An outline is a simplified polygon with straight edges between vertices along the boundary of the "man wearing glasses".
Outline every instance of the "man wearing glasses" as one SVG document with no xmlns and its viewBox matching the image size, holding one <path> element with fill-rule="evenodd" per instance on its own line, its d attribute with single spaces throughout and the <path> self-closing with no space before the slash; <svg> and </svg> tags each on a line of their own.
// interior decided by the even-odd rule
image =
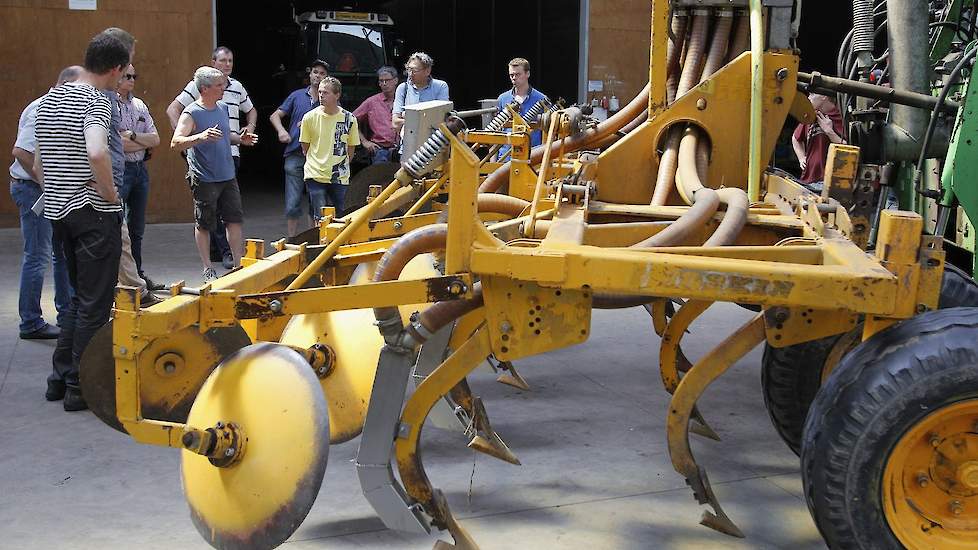
<svg viewBox="0 0 978 550">
<path fill-rule="evenodd" d="M 397 133 L 392 124 L 392 115 L 395 93 L 398 86 L 398 79 L 397 70 L 390 66 L 383 66 L 377 72 L 379 85 L 381 92 L 367 98 L 353 112 L 361 128 L 366 130 L 371 139 L 361 136 L 361 143 L 370 154 L 372 164 L 384 163 L 394 161 L 398 138 Z"/>
<path fill-rule="evenodd" d="M 160 139 L 152 117 L 146 104 L 132 93 L 137 77 L 134 66 L 130 64 L 119 82 L 117 90 L 120 121 L 118 128 L 122 140 L 125 162 L 122 187 L 118 190 L 125 206 L 125 215 L 131 241 L 131 251 L 137 272 L 151 290 L 161 290 L 162 286 L 147 278 L 144 273 L 141 253 L 149 191 L 149 176 L 146 166 L 147 150 L 160 144 Z"/>
<path fill-rule="evenodd" d="M 392 125 L 398 132 L 402 131 L 404 120 L 403 115 L 404 107 L 428 101 L 439 100 L 449 101 L 449 86 L 445 81 L 431 77 L 433 59 L 427 54 L 423 52 L 416 52 L 409 57 L 405 67 L 408 80 L 398 85 L 396 91 L 392 111 Z"/>
</svg>

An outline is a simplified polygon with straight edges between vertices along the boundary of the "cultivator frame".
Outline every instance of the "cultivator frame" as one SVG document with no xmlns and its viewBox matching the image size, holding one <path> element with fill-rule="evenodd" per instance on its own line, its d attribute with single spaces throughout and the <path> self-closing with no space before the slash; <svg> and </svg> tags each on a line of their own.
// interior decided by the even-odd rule
<svg viewBox="0 0 978 550">
<path fill-rule="evenodd" d="M 248 451 L 207 443 L 222 436 L 221 429 L 143 417 L 145 402 L 166 401 L 187 388 L 145 388 L 145 373 L 162 368 L 139 355 L 153 342 L 191 326 L 203 333 L 213 328 L 243 326 L 253 342 L 277 342 L 288 320 L 296 315 L 441 302 L 470 303 L 448 355 L 404 403 L 404 391 L 418 348 L 432 333 L 414 318 L 405 327 L 400 320 L 379 323 L 385 341 L 367 411 L 358 465 L 365 494 L 388 527 L 413 530 L 448 529 L 460 547 L 474 546 L 439 491 L 431 486 L 417 450 L 428 412 L 490 356 L 505 363 L 586 341 L 593 307 L 647 304 L 662 342 L 659 366 L 664 387 L 672 395 L 666 429 L 674 468 L 687 479 L 698 502 L 711 506 L 702 523 L 727 534 L 744 536 L 723 511 L 689 445 L 689 431 L 712 434 L 695 405 L 705 389 L 759 343 L 782 347 L 853 330 L 861 321 L 863 341 L 895 323 L 936 307 L 944 260 L 940 239 L 921 235 L 923 221 L 916 213 L 887 211 L 881 216 L 875 252 L 866 252 L 852 240 L 866 228 L 850 219 L 845 205 L 832 197 L 850 195 L 859 166 L 858 148 L 832 146 L 822 195 L 773 173 L 765 173 L 753 188 L 746 158 L 756 154 L 766 162 L 787 116 L 813 121 L 811 106 L 797 88 L 797 55 L 787 50 L 770 50 L 759 59 L 746 52 L 672 104 L 649 101 L 648 121 L 603 151 L 557 154 L 533 170 L 527 130 L 534 125 L 513 113 L 512 134 L 441 129 L 450 141 L 449 164 L 439 176 L 421 180 L 403 172 L 365 207 L 339 220 L 327 212 L 316 244 L 274 243 L 275 252 L 267 256 L 263 242 L 250 240 L 240 269 L 198 289 L 173 286 L 169 300 L 140 309 L 135 289 L 119 289 L 113 331 L 116 417 L 136 442 L 180 448 L 205 456 Z M 754 192 L 743 229 L 731 246 L 702 247 L 726 214 L 718 213 L 684 236 L 678 246 L 639 248 L 631 246 L 663 231 L 691 210 L 691 206 L 650 206 L 647 181 L 654 181 L 659 159 L 655 152 L 674 124 L 693 124 L 705 133 L 713 151 L 707 181 Z M 354 266 L 380 260 L 403 236 L 447 221 L 442 276 L 345 285 Z M 679 348 L 687 327 L 715 301 L 756 306 L 760 312 L 691 366 Z M 479 186 L 499 164 L 489 160 L 502 143 L 512 146 L 509 193 L 531 203 L 518 217 L 499 220 L 479 216 Z M 466 389 L 458 396 L 477 434 L 469 445 L 511 462 L 517 460 L 490 426 L 483 404 Z M 668 1 L 654 0 L 650 98 L 665 97 Z M 575 137 L 573 113 L 561 111 L 550 117 L 548 143 Z M 321 378 L 330 377 L 335 359 L 321 349 L 296 349 Z M 423 203 L 447 194 L 446 211 L 420 212 Z M 746 106 L 754 103 L 765 116 L 754 123 Z M 667 315 L 670 300 L 686 300 L 674 315 Z M 383 217 L 412 203 L 405 216 Z M 749 85 L 760 64 L 759 87 Z M 400 481 L 391 472 L 394 459 Z"/>
</svg>

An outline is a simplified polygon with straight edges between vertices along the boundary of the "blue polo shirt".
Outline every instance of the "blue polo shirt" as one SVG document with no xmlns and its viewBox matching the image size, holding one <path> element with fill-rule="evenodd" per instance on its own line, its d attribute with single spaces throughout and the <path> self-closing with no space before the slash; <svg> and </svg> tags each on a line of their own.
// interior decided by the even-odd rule
<svg viewBox="0 0 978 550">
<path fill-rule="evenodd" d="M 292 140 L 286 146 L 283 154 L 286 156 L 300 149 L 299 136 L 300 133 L 299 124 L 306 113 L 320 105 L 318 94 L 314 97 L 310 95 L 308 87 L 296 90 L 290 94 L 278 108 L 278 110 L 284 111 L 289 118 L 289 133 Z"/>
<path fill-rule="evenodd" d="M 428 85 L 422 88 L 417 88 L 414 84 L 409 81 L 400 83 L 396 89 L 394 102 L 392 110 L 393 114 L 400 114 L 404 112 L 404 107 L 428 101 L 439 100 L 449 101 L 449 86 L 445 81 L 433 78 L 431 78 Z"/>
<path fill-rule="evenodd" d="M 524 115 L 538 102 L 543 99 L 548 99 L 546 95 L 531 86 L 528 94 L 521 105 L 519 111 L 520 115 Z M 497 103 L 497 109 L 501 111 L 508 105 L 514 101 L 514 94 L 512 88 L 498 96 Z M 542 131 L 536 130 L 531 132 L 531 147 L 539 146 L 542 142 Z M 500 148 L 499 154 L 500 158 L 509 150 L 509 146 L 504 146 Z M 508 134 L 511 130 L 507 128 L 506 131 Z"/>
</svg>

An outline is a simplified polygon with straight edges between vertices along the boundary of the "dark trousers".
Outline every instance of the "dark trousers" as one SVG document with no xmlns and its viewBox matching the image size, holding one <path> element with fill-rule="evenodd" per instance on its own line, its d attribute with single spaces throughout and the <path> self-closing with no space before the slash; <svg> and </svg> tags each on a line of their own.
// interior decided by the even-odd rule
<svg viewBox="0 0 978 550">
<path fill-rule="evenodd" d="M 146 213 L 149 191 L 149 178 L 147 169 L 144 161 L 131 162 L 127 161 L 125 165 L 125 170 L 123 180 L 123 185 L 119 190 L 119 194 L 126 206 L 126 217 L 131 243 L 131 252 L 137 268 L 138 273 L 142 278 L 143 272 L 141 251 L 145 227 Z"/>
<path fill-rule="evenodd" d="M 58 339 L 52 360 L 53 371 L 48 380 L 61 380 L 68 386 L 77 387 L 79 383 L 79 364 L 83 351 L 96 331 L 108 321 L 114 297 L 114 290 L 117 281 L 121 251 L 121 212 L 99 212 L 87 206 L 73 211 L 61 220 L 52 222 L 54 235 L 62 241 L 71 284 L 75 291 Z"/>
<path fill-rule="evenodd" d="M 210 259 L 213 261 L 220 261 L 227 256 L 232 255 L 230 245 L 227 239 L 224 221 L 218 212 L 215 228 L 210 231 Z M 233 157 L 235 168 L 235 175 L 236 177 L 240 166 L 240 157 Z"/>
</svg>

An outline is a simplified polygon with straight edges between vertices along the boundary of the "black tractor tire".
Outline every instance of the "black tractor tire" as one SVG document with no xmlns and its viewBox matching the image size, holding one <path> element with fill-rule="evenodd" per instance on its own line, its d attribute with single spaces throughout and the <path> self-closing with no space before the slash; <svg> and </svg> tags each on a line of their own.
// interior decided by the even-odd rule
<svg viewBox="0 0 978 550">
<path fill-rule="evenodd" d="M 774 348 L 766 343 L 762 357 L 761 380 L 765 405 L 774 426 L 780 437 L 796 455 L 800 454 L 803 427 L 811 404 L 822 383 L 822 371 L 829 354 L 842 335 L 828 337 L 781 348 Z M 978 285 L 965 271 L 946 263 L 944 273 L 938 307 L 944 309 L 955 307 L 978 307 Z M 855 330 L 862 330 L 861 323 Z"/>
<path fill-rule="evenodd" d="M 924 313 L 885 330 L 859 345 L 843 359 L 814 400 L 805 424 L 801 457 L 803 485 L 808 506 L 818 528 L 830 549 L 898 549 L 903 547 L 889 526 L 883 507 L 882 479 L 887 462 L 900 438 L 930 414 L 949 405 L 978 397 L 978 308 L 953 308 Z"/>
</svg>

